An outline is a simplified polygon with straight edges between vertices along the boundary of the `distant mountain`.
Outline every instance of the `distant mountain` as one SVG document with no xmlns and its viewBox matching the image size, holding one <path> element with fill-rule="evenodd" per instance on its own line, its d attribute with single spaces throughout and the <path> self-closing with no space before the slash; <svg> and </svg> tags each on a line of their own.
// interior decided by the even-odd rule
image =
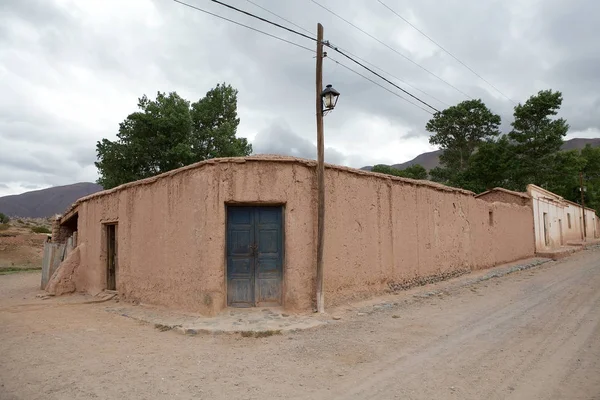
<svg viewBox="0 0 600 400">
<path fill-rule="evenodd" d="M 8 216 L 37 218 L 50 216 L 63 213 L 73 202 L 80 198 L 102 190 L 101 186 L 94 183 L 85 182 L 70 185 L 53 187 L 45 189 L 27 192 L 22 194 L 6 196 L 0 197 L 0 211 Z"/>
<path fill-rule="evenodd" d="M 439 165 L 439 157 L 442 153 L 442 150 L 436 150 L 436 151 L 424 153 L 419 155 L 413 159 L 404 163 L 391 165 L 393 167 L 399 169 L 404 169 L 415 164 L 419 164 L 429 171 Z M 561 149 L 565 151 L 577 149 L 583 149 L 587 144 L 591 144 L 593 146 L 600 146 L 600 138 L 589 139 L 581 138 L 574 138 L 564 142 Z M 366 166 L 360 169 L 370 171 L 373 166 Z"/>
</svg>

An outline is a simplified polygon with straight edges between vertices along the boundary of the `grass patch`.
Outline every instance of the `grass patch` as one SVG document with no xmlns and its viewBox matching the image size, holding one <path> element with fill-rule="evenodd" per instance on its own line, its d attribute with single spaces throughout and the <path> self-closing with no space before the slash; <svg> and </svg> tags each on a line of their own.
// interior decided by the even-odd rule
<svg viewBox="0 0 600 400">
<path fill-rule="evenodd" d="M 37 267 L 12 267 L 0 268 L 0 275 L 6 275 L 18 273 L 23 272 L 32 272 L 41 271 L 41 269 L 43 268 L 35 266 Z"/>
<path fill-rule="evenodd" d="M 261 338 L 268 337 L 276 335 L 281 335 L 281 330 L 268 330 L 264 331 L 244 331 L 240 333 L 242 337 L 246 337 Z"/>
<path fill-rule="evenodd" d="M 37 233 L 50 234 L 51 232 L 51 230 L 46 227 L 42 226 L 35 226 L 31 228 L 31 229 L 32 232 Z"/>
<path fill-rule="evenodd" d="M 11 226 L 7 223 L 3 223 L 1 224 L 0 225 L 0 231 L 8 230 L 10 227 Z"/>
</svg>

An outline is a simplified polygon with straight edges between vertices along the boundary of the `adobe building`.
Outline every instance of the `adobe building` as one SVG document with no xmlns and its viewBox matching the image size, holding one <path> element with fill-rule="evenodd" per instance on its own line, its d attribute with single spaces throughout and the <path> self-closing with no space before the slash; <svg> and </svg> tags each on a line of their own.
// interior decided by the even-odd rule
<svg viewBox="0 0 600 400">
<path fill-rule="evenodd" d="M 501 188 L 495 188 L 477 195 L 476 198 L 492 202 L 500 202 L 530 206 L 533 216 L 536 253 L 543 253 L 550 250 L 556 250 L 571 244 L 580 244 L 585 241 L 592 240 L 599 237 L 600 225 L 594 209 L 585 208 L 586 227 L 584 236 L 583 209 L 579 204 L 569 201 L 558 195 L 535 185 L 531 184 L 527 186 L 527 193 L 516 192 Z"/>
<path fill-rule="evenodd" d="M 580 205 L 566 200 L 560 196 L 535 185 L 529 184 L 526 191 L 532 199 L 532 207 L 534 215 L 534 220 L 536 251 L 540 252 L 544 250 L 554 249 L 572 243 L 576 243 L 598 238 L 598 230 L 596 214 L 595 210 L 588 208 L 583 209 Z M 586 228 L 584 233 L 584 227 L 583 218 L 585 218 Z"/>
<path fill-rule="evenodd" d="M 316 267 L 316 162 L 303 159 L 272 156 L 212 159 L 85 197 L 77 201 L 58 221 L 62 238 L 77 232 L 76 246 L 51 278 L 47 290 L 60 293 L 76 290 L 94 294 L 107 289 L 116 290 L 122 299 L 212 315 L 227 307 L 251 307 L 280 306 L 290 310 L 310 310 L 314 307 Z M 408 283 L 431 278 L 441 278 L 533 256 L 535 252 L 532 206 L 516 203 L 490 202 L 475 198 L 474 193 L 430 182 L 401 178 L 326 164 L 326 206 L 324 268 L 325 301 L 327 307 L 392 290 Z"/>
</svg>

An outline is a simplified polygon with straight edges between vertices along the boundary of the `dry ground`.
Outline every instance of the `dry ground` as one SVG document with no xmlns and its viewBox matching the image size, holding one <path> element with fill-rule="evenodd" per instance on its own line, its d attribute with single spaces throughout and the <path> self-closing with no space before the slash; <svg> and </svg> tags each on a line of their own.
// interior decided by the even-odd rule
<svg viewBox="0 0 600 400">
<path fill-rule="evenodd" d="M 42 227 L 51 228 L 47 219 L 20 219 L 13 220 L 8 225 L 0 225 L 0 274 L 3 269 L 36 268 L 41 268 L 42 262 L 44 243 L 48 235 L 31 232 L 33 227 Z"/>
<path fill-rule="evenodd" d="M 56 305 L 35 298 L 40 274 L 28 273 L 0 276 L 0 399 L 396 399 L 600 399 L 600 253 L 598 249 L 581 252 L 567 259 L 453 291 L 447 296 L 415 299 L 413 291 L 399 294 L 397 307 L 368 315 L 348 314 L 338 323 L 310 331 L 258 339 L 224 335 L 191 337 L 157 329 L 105 311 L 106 304 Z"/>
</svg>

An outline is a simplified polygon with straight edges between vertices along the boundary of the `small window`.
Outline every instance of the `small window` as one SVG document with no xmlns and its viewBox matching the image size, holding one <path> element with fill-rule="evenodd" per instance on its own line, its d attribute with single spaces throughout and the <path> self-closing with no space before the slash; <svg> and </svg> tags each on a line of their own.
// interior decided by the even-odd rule
<svg viewBox="0 0 600 400">
<path fill-rule="evenodd" d="M 568 229 L 572 229 L 571 222 L 571 214 L 569 213 L 567 214 L 568 220 Z"/>
<path fill-rule="evenodd" d="M 490 210 L 489 213 L 489 225 L 492 226 L 494 225 L 493 215 L 493 211 Z"/>
</svg>

